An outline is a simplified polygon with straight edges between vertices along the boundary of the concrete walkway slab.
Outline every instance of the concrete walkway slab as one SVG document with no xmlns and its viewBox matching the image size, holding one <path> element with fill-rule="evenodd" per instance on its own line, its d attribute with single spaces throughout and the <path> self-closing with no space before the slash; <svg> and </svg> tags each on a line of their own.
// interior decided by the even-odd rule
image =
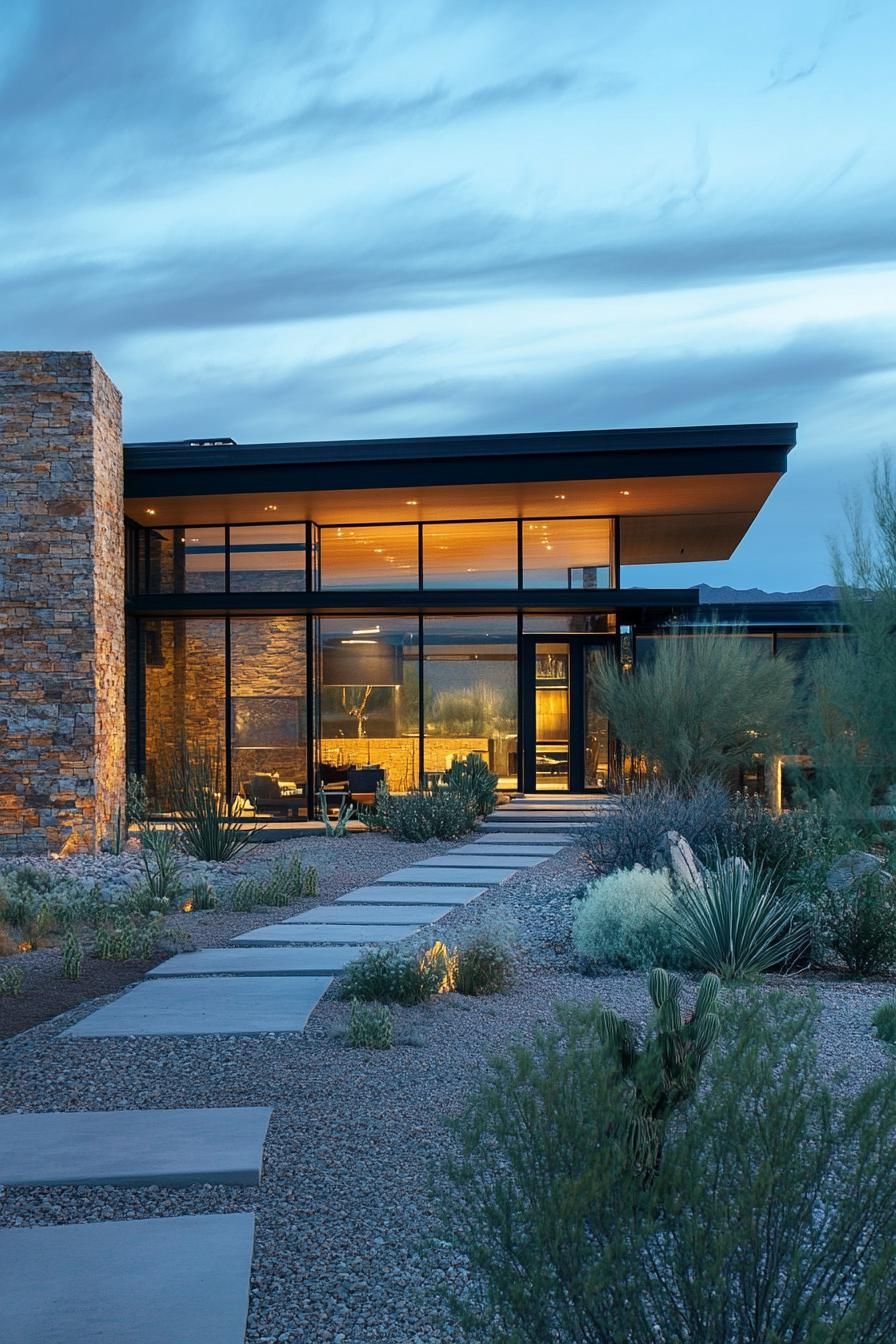
<svg viewBox="0 0 896 1344">
<path fill-rule="evenodd" d="M 427 868 L 465 868 L 476 867 L 482 869 L 507 868 L 511 863 L 516 868 L 532 867 L 545 860 L 543 856 L 537 857 L 521 856 L 514 849 L 512 856 L 503 854 L 493 855 L 477 850 L 475 864 L 471 859 L 467 846 L 464 850 L 454 851 L 419 861 L 413 866 Z"/>
<path fill-rule="evenodd" d="M 219 1344 L 244 1344 L 254 1235 L 254 1216 L 251 1212 L 102 1222 L 0 1230 L 0 1296 L 3 1338 L 13 1344 L 191 1344 L 207 1340 Z"/>
<path fill-rule="evenodd" d="M 379 905 L 369 910 L 360 910 L 352 905 L 339 902 L 332 906 L 316 908 L 287 919 L 285 923 L 291 925 L 322 924 L 349 925 L 364 922 L 377 926 L 387 926 L 430 923 L 449 913 L 453 906 L 435 903 L 434 893 L 430 892 L 430 904 L 400 905 Z"/>
<path fill-rule="evenodd" d="M 533 857 L 542 862 L 551 857 L 562 852 L 563 844 L 527 845 L 520 841 L 510 845 L 498 845 L 487 839 L 460 847 L 452 852 L 462 856 L 478 855 L 502 858 L 505 864 L 515 863 L 520 857 Z"/>
<path fill-rule="evenodd" d="M 381 905 L 398 904 L 410 905 L 432 901 L 437 893 L 439 904 L 455 908 L 466 904 L 485 893 L 486 888 L 458 886 L 441 887 L 436 894 L 431 886 L 393 885 L 382 883 L 359 888 L 339 898 L 337 904 L 348 903 Z"/>
<path fill-rule="evenodd" d="M 351 946 L 331 947 L 298 947 L 231 947 L 207 949 L 191 953 L 178 954 L 148 972 L 148 978 L 181 977 L 200 975 L 269 975 L 278 976 L 335 975 L 345 969 L 346 965 L 360 955 L 360 949 Z"/>
<path fill-rule="evenodd" d="M 231 1107 L 225 1108 L 128 1110 L 101 1112 L 18 1113 L 0 1116 L 0 1186 L 116 1185 L 181 1187 L 201 1183 L 248 1186 L 260 1183 L 264 1140 L 272 1111 L 265 1107 Z"/>
<path fill-rule="evenodd" d="M 418 865 L 395 871 L 385 875 L 377 882 L 402 884 L 409 883 L 424 885 L 475 885 L 484 886 L 497 884 L 515 875 L 518 870 L 512 867 L 510 863 L 499 869 L 489 869 L 472 863 L 468 868 L 428 867 Z"/>
<path fill-rule="evenodd" d="M 475 844 L 511 844 L 519 842 L 529 845 L 536 845 L 540 844 L 553 845 L 572 843 L 572 836 L 564 832 L 555 832 L 553 828 L 545 827 L 543 831 L 520 827 L 517 831 L 505 831 L 495 830 L 489 831 L 473 842 Z"/>
<path fill-rule="evenodd" d="M 228 1035 L 302 1031 L 313 1008 L 332 982 L 331 977 L 217 977 L 146 980 L 62 1032 L 67 1037 Z"/>
<path fill-rule="evenodd" d="M 324 944 L 363 945 L 396 942 L 417 932 L 419 926 L 412 923 L 405 925 L 377 925 L 373 924 L 353 925 L 302 925 L 284 924 L 264 926 L 237 936 L 232 942 L 244 946 L 268 946 L 272 944 Z"/>
</svg>

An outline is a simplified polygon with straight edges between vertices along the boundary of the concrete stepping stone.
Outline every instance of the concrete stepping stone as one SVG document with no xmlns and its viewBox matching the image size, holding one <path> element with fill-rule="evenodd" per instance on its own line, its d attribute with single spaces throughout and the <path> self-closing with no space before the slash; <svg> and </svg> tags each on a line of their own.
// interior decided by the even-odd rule
<svg viewBox="0 0 896 1344">
<path fill-rule="evenodd" d="M 29 1186 L 94 1185 L 180 1187 L 200 1183 L 248 1186 L 260 1184 L 264 1140 L 272 1111 L 266 1107 L 230 1107 L 226 1108 L 128 1110 L 101 1112 L 18 1113 L 0 1116 L 0 1186 Z"/>
<path fill-rule="evenodd" d="M 219 1344 L 244 1344 L 248 1312 L 250 1275 L 254 1236 L 254 1216 L 251 1212 L 113 1221 L 0 1230 L 0 1298 L 4 1339 L 16 1344 L 192 1344 L 207 1340 Z"/>
<path fill-rule="evenodd" d="M 397 870 L 378 879 L 378 883 L 406 883 L 440 885 L 471 885 L 476 884 L 481 886 L 497 884 L 516 874 L 517 870 L 508 863 L 505 867 L 490 869 L 474 864 L 466 868 L 433 867 L 429 868 L 419 865 Z"/>
<path fill-rule="evenodd" d="M 384 883 L 359 888 L 339 898 L 337 904 L 350 903 L 382 905 L 397 904 L 411 905 L 424 903 L 432 900 L 435 894 L 431 886 L 400 885 L 391 885 Z M 451 886 L 440 888 L 437 893 L 439 904 L 454 908 L 461 906 L 484 894 L 486 888 Z"/>
<path fill-rule="evenodd" d="M 489 838 L 460 847 L 455 853 L 466 856 L 475 855 L 503 858 L 504 863 L 515 863 L 521 857 L 532 857 L 542 861 L 562 852 L 563 844 L 526 845 L 521 842 L 503 845 L 494 844 Z"/>
<path fill-rule="evenodd" d="M 242 946 L 267 946 L 271 944 L 343 944 L 360 946 L 396 942 L 417 932 L 420 925 L 412 923 L 405 925 L 381 925 L 365 923 L 352 925 L 322 924 L 283 924 L 261 927 L 238 936 L 231 941 Z"/>
<path fill-rule="evenodd" d="M 243 977 L 174 978 L 144 981 L 65 1030 L 62 1035 L 68 1037 L 233 1035 L 273 1032 L 301 1032 L 318 1001 L 333 981 L 331 977 Z"/>
<path fill-rule="evenodd" d="M 536 845 L 541 843 L 551 845 L 572 843 L 572 835 L 566 832 L 555 831 L 550 826 L 538 831 L 521 827 L 515 830 L 491 830 L 479 840 L 472 843 L 509 844 L 516 842 L 521 842 L 527 845 Z"/>
<path fill-rule="evenodd" d="M 297 947 L 231 947 L 208 949 L 191 953 L 178 954 L 148 972 L 149 978 L 184 977 L 198 975 L 270 975 L 279 976 L 334 975 L 345 969 L 346 965 L 360 955 L 359 948 L 348 946 L 331 947 L 317 946 Z"/>
<path fill-rule="evenodd" d="M 468 852 L 451 852 L 438 856 L 418 861 L 414 866 L 418 867 L 479 868 L 484 869 L 507 868 L 511 860 L 511 855 L 499 854 L 495 855 L 487 854 L 481 851 L 474 851 L 477 857 L 474 864 Z M 512 863 L 515 868 L 532 867 L 545 860 L 544 856 L 534 857 L 519 855 L 517 851 L 512 851 Z"/>
<path fill-rule="evenodd" d="M 291 925 L 319 924 L 350 925 L 365 921 L 374 925 L 405 925 L 412 922 L 419 925 L 433 922 L 451 911 L 452 907 L 444 904 L 386 905 L 378 906 L 374 909 L 362 911 L 347 904 L 338 903 L 334 906 L 318 907 L 289 918 L 284 923 Z"/>
</svg>

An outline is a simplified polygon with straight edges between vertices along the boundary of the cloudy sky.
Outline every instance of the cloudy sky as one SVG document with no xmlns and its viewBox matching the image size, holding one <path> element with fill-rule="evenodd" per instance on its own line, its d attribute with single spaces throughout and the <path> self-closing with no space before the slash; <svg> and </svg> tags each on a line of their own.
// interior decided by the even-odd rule
<svg viewBox="0 0 896 1344">
<path fill-rule="evenodd" d="M 896 3 L 883 0 L 468 0 L 4 0 L 0 52 L 0 345 L 9 348 L 91 348 L 125 393 L 127 438 L 228 434 L 241 441 L 778 420 L 801 422 L 790 472 L 731 562 L 637 573 L 638 578 L 795 588 L 827 581 L 826 535 L 839 526 L 842 493 L 859 485 L 871 454 L 895 443 L 896 343 L 896 79 Z"/>
</svg>

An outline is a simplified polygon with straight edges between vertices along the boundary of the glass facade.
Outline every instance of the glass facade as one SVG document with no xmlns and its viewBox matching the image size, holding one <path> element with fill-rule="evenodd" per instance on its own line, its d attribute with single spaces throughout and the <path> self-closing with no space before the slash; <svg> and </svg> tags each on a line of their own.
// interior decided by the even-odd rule
<svg viewBox="0 0 896 1344">
<path fill-rule="evenodd" d="M 143 671 L 142 717 L 144 726 L 142 771 L 146 776 L 148 796 L 152 805 L 164 811 L 167 806 L 167 776 L 175 759 L 187 750 L 206 753 L 223 759 L 226 748 L 226 627 L 224 619 L 166 618 L 142 622 L 140 642 Z"/>
<path fill-rule="evenodd" d="M 426 617 L 423 622 L 424 770 L 427 777 L 435 777 L 457 760 L 473 753 L 480 755 L 498 777 L 500 788 L 517 788 L 518 762 L 517 625 L 515 617 L 499 616 Z"/>
<path fill-rule="evenodd" d="M 428 589 L 451 588 L 469 589 L 514 588 L 518 587 L 518 528 L 515 520 L 488 522 L 436 523 L 423 525 L 423 588 Z"/>
<path fill-rule="evenodd" d="M 306 585 L 306 528 L 304 524 L 233 526 L 229 529 L 229 591 L 234 592 L 302 592 Z"/>
<path fill-rule="evenodd" d="M 231 794 L 247 800 L 253 810 L 264 811 L 266 803 L 279 805 L 305 792 L 307 781 L 307 662 L 304 618 L 280 616 L 233 618 L 229 621 L 230 655 Z"/>
<path fill-rule="evenodd" d="M 523 586 L 531 588 L 605 589 L 611 587 L 612 551 L 612 520 L 605 518 L 555 518 L 544 520 L 525 520 L 522 525 L 523 553 Z"/>
<path fill-rule="evenodd" d="M 320 528 L 320 586 L 322 590 L 345 590 L 364 591 L 419 587 L 418 527 L 412 523 L 388 526 L 329 526 Z"/>
</svg>

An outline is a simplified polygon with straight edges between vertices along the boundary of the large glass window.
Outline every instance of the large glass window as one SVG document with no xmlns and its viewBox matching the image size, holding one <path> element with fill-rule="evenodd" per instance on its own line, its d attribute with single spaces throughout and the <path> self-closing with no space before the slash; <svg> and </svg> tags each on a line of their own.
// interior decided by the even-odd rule
<svg viewBox="0 0 896 1344">
<path fill-rule="evenodd" d="M 353 590 L 374 590 L 418 587 L 418 530 L 416 524 L 386 526 L 328 526 L 320 528 L 320 587 L 324 590 L 348 589 Z"/>
<path fill-rule="evenodd" d="M 215 756 L 223 762 L 225 747 L 225 621 L 218 619 L 166 618 L 141 622 L 142 661 L 144 670 L 145 762 L 148 795 L 154 808 L 163 809 L 167 806 L 166 780 L 175 761 L 185 750 Z"/>
<path fill-rule="evenodd" d="M 307 804 L 307 708 L 305 619 L 299 616 L 232 618 L 230 625 L 231 670 L 231 748 L 233 793 L 248 801 L 251 810 L 279 815 L 288 814 L 301 800 L 303 812 Z"/>
<path fill-rule="evenodd" d="M 305 587 L 306 534 L 304 524 L 232 526 L 230 530 L 230 590 L 234 592 L 256 591 L 260 592 L 303 591 Z"/>
<path fill-rule="evenodd" d="M 551 519 L 527 519 L 523 521 L 523 583 L 525 587 L 584 589 L 605 589 L 611 585 L 612 555 L 612 520 L 605 518 L 555 518 Z"/>
<path fill-rule="evenodd" d="M 456 759 L 464 759 L 469 753 L 478 753 L 498 776 L 501 789 L 517 787 L 517 634 L 515 618 L 503 616 L 426 618 L 424 622 L 424 681 L 425 715 L 424 769 L 428 777 L 436 777 Z"/>
<path fill-rule="evenodd" d="M 224 592 L 226 583 L 225 527 L 175 527 L 145 530 L 145 590 L 152 593 L 185 593 Z"/>
<path fill-rule="evenodd" d="M 424 587 L 428 589 L 449 588 L 518 588 L 518 562 L 517 523 L 512 520 L 491 522 L 428 523 L 423 526 L 423 559 Z"/>
<path fill-rule="evenodd" d="M 388 618 L 348 617 L 322 619 L 319 623 L 319 785 L 332 792 L 348 789 L 354 794 L 371 795 L 381 777 L 394 792 L 406 791 L 419 783 L 419 631 L 417 618 Z"/>
</svg>

